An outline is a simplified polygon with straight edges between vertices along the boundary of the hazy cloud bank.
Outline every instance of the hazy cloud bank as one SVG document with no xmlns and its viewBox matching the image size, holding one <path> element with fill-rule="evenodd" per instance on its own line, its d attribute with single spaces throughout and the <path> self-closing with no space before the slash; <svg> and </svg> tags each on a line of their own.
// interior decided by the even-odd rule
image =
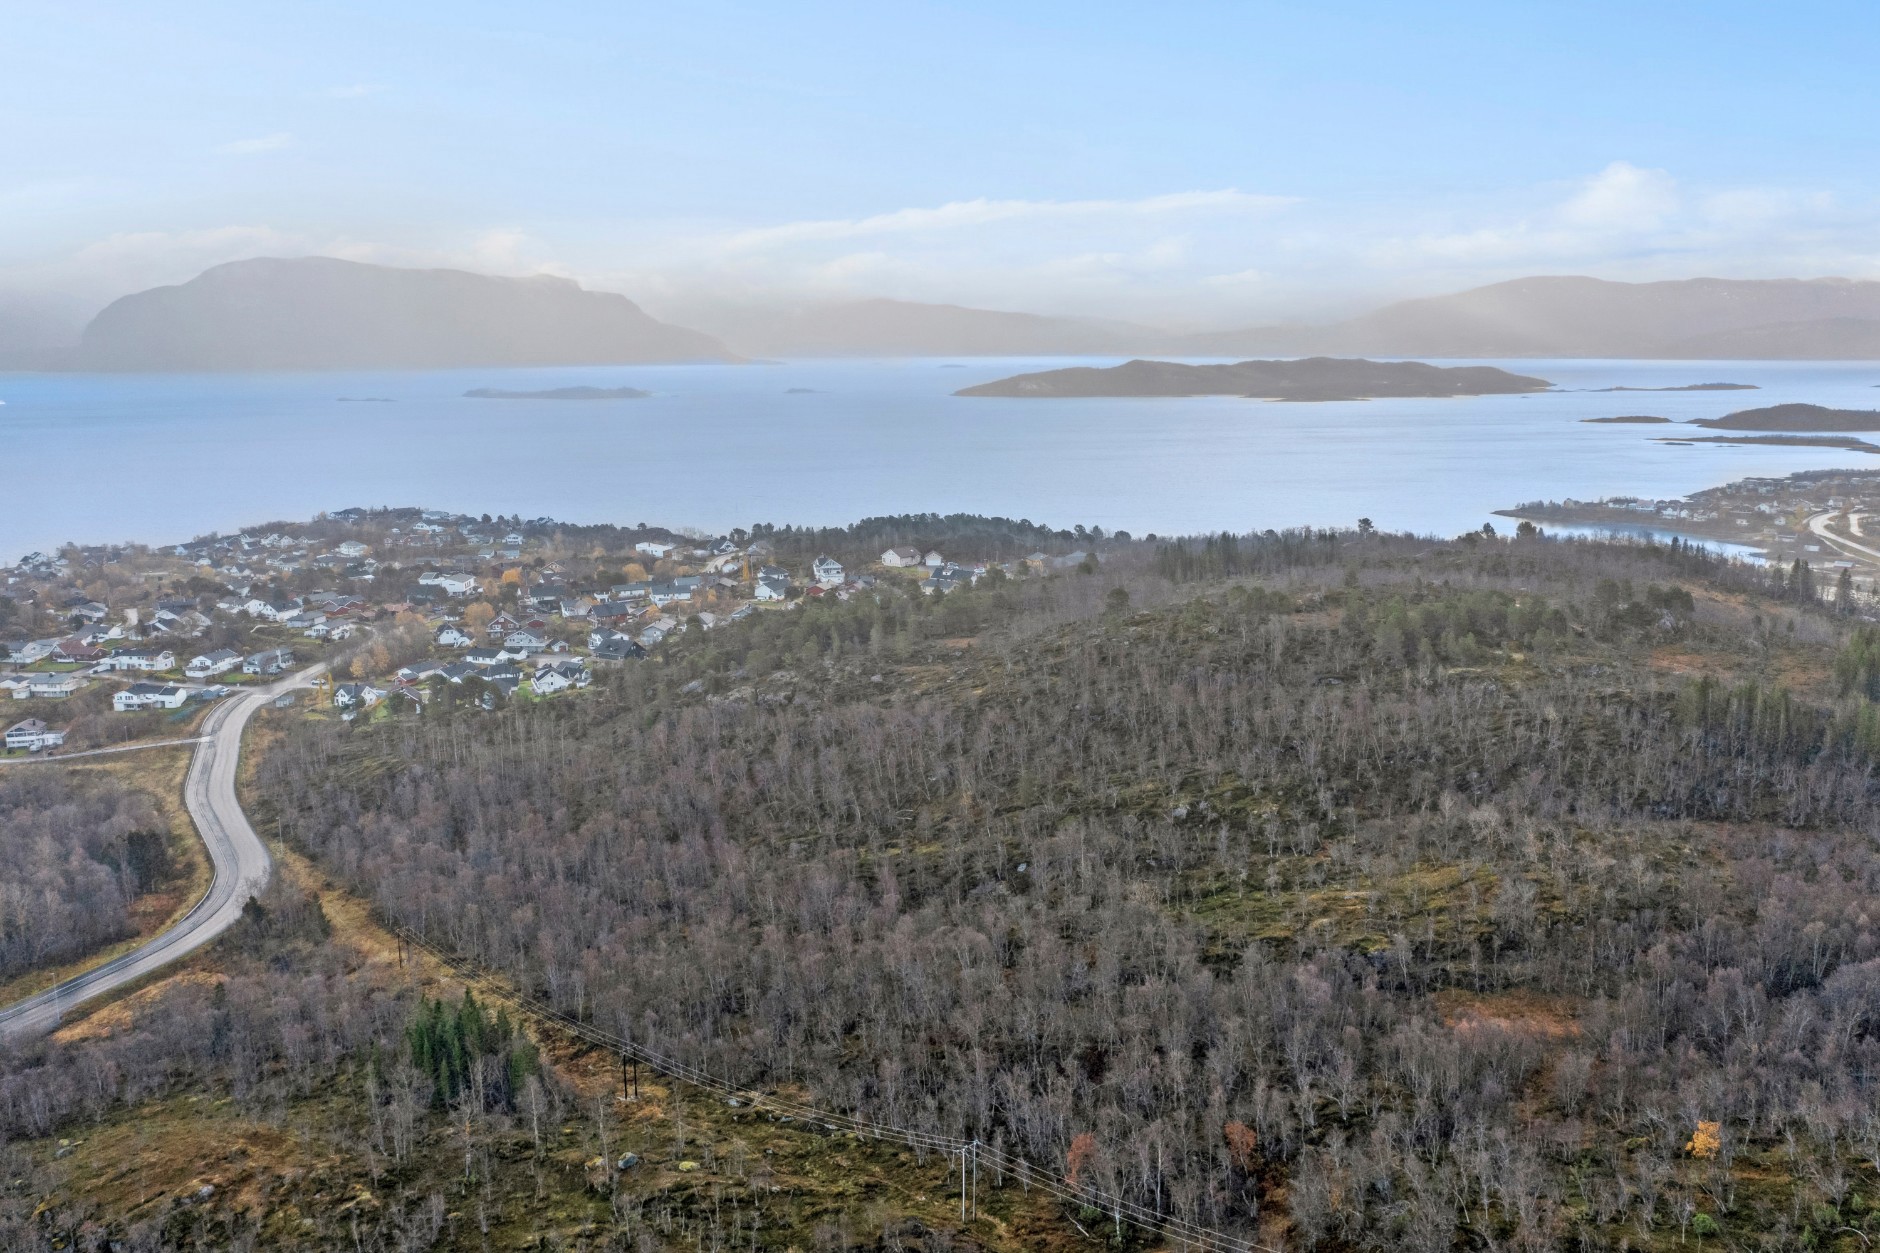
<svg viewBox="0 0 1880 1253">
<path fill-rule="evenodd" d="M 1667 171 L 1617 161 L 1586 177 L 1437 205 L 1410 202 L 1324 203 L 1267 191 L 1200 189 L 1133 199 L 974 198 L 842 218 L 708 225 L 620 221 L 464 227 L 406 239 L 248 225 L 113 234 L 55 260 L 0 272 L 0 289 L 67 292 L 101 303 L 122 292 L 186 280 L 210 265 L 251 256 L 321 254 L 394 265 L 458 267 L 493 273 L 551 272 L 627 294 L 669 318 L 716 305 L 887 297 L 1204 327 L 1338 316 L 1399 296 L 1436 293 L 1534 273 L 1585 273 L 1610 278 L 1880 276 L 1880 207 L 1847 204 L 1809 188 L 1692 186 Z M 227 144 L 231 156 L 265 152 L 293 142 L 284 134 Z"/>
</svg>

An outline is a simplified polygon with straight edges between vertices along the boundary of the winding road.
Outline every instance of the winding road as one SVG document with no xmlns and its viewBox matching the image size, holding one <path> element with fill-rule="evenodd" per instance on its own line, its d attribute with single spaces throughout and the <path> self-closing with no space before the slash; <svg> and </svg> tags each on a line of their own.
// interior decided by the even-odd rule
<svg viewBox="0 0 1880 1253">
<path fill-rule="evenodd" d="M 213 862 L 214 878 L 209 890 L 181 919 L 137 948 L 0 1011 L 0 1041 L 19 1040 L 54 1030 L 65 1010 L 114 991 L 206 945 L 239 920 L 245 903 L 267 885 L 272 866 L 270 854 L 242 811 L 236 790 L 242 733 L 256 710 L 286 692 L 310 686 L 327 667 L 322 662 L 269 686 L 240 692 L 226 698 L 208 713 L 184 783 L 184 802 Z"/>
<path fill-rule="evenodd" d="M 1828 526 L 1830 520 L 1839 515 L 1839 510 L 1830 510 L 1811 515 L 1806 524 L 1808 529 L 1844 555 L 1859 557 L 1872 562 L 1880 563 L 1880 551 L 1831 531 Z M 1867 515 L 1856 515 L 1850 525 L 1858 528 L 1858 519 Z"/>
</svg>

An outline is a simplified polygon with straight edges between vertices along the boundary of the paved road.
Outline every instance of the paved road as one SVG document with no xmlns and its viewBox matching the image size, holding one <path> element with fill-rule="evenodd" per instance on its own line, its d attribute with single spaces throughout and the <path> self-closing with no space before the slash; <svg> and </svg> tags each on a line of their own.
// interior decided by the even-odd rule
<svg viewBox="0 0 1880 1253">
<path fill-rule="evenodd" d="M 208 713 L 184 785 L 184 801 L 213 861 L 214 879 L 209 891 L 181 920 L 139 947 L 37 995 L 0 1010 L 0 1041 L 22 1039 L 55 1029 L 64 1010 L 124 986 L 204 946 L 239 920 L 245 902 L 265 887 L 271 871 L 271 856 L 242 811 L 235 789 L 243 729 L 254 712 L 283 692 L 309 686 L 326 667 L 323 662 L 267 687 L 241 691 L 225 699 Z"/>
<path fill-rule="evenodd" d="M 1827 511 L 1811 516 L 1806 523 L 1810 530 L 1845 555 L 1862 557 L 1870 561 L 1880 562 L 1880 551 L 1828 530 L 1828 521 L 1838 515 L 1838 511 Z"/>
</svg>

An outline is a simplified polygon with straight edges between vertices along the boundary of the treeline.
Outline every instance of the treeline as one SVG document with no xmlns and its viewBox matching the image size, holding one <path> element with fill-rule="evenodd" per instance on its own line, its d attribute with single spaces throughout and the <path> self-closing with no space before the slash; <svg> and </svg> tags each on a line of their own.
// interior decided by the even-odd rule
<svg viewBox="0 0 1880 1253">
<path fill-rule="evenodd" d="M 1127 531 L 1107 536 L 1101 527 L 1089 528 L 1081 524 L 1060 531 L 1030 520 L 957 513 L 944 515 L 928 513 L 867 518 L 844 527 L 808 527 L 759 523 L 750 528 L 750 539 L 769 541 L 781 558 L 806 561 L 827 553 L 843 560 L 873 561 L 889 548 L 906 546 L 926 551 L 938 549 L 950 560 L 1009 561 L 1040 550 L 1056 553 L 1071 548 L 1133 542 Z"/>
</svg>

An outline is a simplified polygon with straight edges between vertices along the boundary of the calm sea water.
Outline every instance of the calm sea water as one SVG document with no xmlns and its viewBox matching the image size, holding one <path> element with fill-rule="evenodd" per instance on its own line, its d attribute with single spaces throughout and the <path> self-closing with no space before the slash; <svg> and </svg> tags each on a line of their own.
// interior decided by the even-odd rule
<svg viewBox="0 0 1880 1253">
<path fill-rule="evenodd" d="M 1880 363 L 1557 361 L 1492 363 L 1573 389 L 1728 381 L 1760 384 L 1759 393 L 1598 393 L 1582 390 L 1518 397 L 1286 404 L 1232 398 L 1053 400 L 955 398 L 952 390 L 1026 370 L 1113 361 L 971 359 L 958 366 L 925 359 L 752 365 L 249 375 L 0 375 L 0 561 L 65 541 L 167 541 L 354 505 L 413 504 L 457 510 L 721 530 L 758 521 L 834 524 L 882 513 L 971 511 L 1145 533 L 1349 524 L 1364 515 L 1386 528 L 1450 534 L 1482 524 L 1495 509 L 1538 498 L 1675 495 L 1740 477 L 1845 465 L 1880 467 L 1880 458 L 1832 450 L 1658 445 L 1675 428 L 1582 424 L 1585 417 L 1649 412 L 1680 420 L 1791 400 L 1865 409 L 1880 406 Z M 536 389 L 580 384 L 641 387 L 655 395 L 631 402 L 501 401 L 463 398 L 467 388 Z M 341 403 L 340 397 L 385 397 L 390 403 Z"/>
</svg>

